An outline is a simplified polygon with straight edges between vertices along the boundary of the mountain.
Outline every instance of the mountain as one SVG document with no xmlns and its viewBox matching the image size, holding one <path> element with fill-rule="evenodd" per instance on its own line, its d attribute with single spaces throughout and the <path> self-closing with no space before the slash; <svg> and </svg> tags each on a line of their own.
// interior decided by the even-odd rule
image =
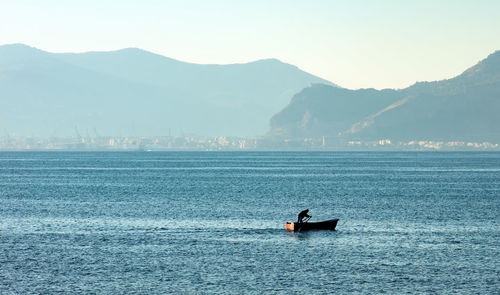
<svg viewBox="0 0 500 295">
<path fill-rule="evenodd" d="M 254 136 L 264 134 L 268 129 L 269 118 L 285 106 L 293 94 L 313 83 L 332 83 L 302 71 L 296 67 L 272 58 L 243 64 L 219 65 L 204 65 L 182 62 L 136 48 L 131 48 L 108 52 L 66 53 L 51 53 L 21 44 L 0 46 L 0 129 L 10 134 L 25 136 L 74 136 L 78 131 L 96 133 L 103 135 L 137 136 L 178 134 Z"/>
<path fill-rule="evenodd" d="M 396 141 L 422 140 L 471 141 L 486 141 L 500 143 L 500 52 L 499 50 L 455 78 L 441 81 L 417 83 L 405 89 L 395 90 L 388 89 L 379 91 L 372 89 L 349 90 L 323 85 L 314 85 L 303 90 L 294 96 L 288 106 L 271 118 L 271 128 L 267 136 L 273 137 L 290 138 L 327 137 L 339 140 L 368 140 L 390 139 Z"/>
</svg>

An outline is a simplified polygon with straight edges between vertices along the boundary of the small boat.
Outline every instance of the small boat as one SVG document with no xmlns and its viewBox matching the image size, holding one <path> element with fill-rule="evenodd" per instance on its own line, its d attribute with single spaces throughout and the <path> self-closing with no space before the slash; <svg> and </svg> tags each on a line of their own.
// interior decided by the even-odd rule
<svg viewBox="0 0 500 295">
<path fill-rule="evenodd" d="M 306 222 L 300 223 L 290 222 L 286 222 L 285 226 L 286 230 L 291 231 L 296 231 L 317 230 L 335 230 L 337 224 L 339 219 L 332 219 L 330 220 L 318 222 Z"/>
</svg>

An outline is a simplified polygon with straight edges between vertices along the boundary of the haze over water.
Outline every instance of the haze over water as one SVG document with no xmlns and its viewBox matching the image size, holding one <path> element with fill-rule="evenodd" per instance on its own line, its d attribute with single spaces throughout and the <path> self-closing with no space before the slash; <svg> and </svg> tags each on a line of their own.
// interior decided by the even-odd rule
<svg viewBox="0 0 500 295">
<path fill-rule="evenodd" d="M 100 293 L 217 293 L 221 294 L 302 293 L 316 294 L 333 293 L 379 294 L 383 293 L 494 294 L 500 291 L 500 244 L 500 153 L 287 153 L 283 152 L 239 153 L 206 153 L 184 152 L 149 153 L 24 153 L 0 153 L 0 294 Z M 284 230 L 285 221 L 295 220 L 297 212 L 309 207 L 315 221 L 340 217 L 337 231 L 290 233 Z"/>
</svg>

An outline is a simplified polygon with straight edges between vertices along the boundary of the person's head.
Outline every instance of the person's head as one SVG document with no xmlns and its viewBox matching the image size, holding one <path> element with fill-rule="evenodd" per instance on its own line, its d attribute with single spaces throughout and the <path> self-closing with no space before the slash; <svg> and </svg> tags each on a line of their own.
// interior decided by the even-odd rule
<svg viewBox="0 0 500 295">
<path fill-rule="evenodd" d="M 305 212 L 308 213 L 309 211 L 309 209 L 306 209 Z"/>
</svg>

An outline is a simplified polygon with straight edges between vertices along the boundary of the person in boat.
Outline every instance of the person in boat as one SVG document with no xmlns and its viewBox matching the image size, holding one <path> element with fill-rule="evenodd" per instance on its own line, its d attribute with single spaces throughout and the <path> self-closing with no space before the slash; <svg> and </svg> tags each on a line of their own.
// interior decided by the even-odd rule
<svg viewBox="0 0 500 295">
<path fill-rule="evenodd" d="M 309 209 L 306 209 L 302 211 L 298 214 L 298 218 L 297 223 L 303 223 L 303 219 L 306 217 L 310 218 L 313 216 L 308 215 Z"/>
</svg>

